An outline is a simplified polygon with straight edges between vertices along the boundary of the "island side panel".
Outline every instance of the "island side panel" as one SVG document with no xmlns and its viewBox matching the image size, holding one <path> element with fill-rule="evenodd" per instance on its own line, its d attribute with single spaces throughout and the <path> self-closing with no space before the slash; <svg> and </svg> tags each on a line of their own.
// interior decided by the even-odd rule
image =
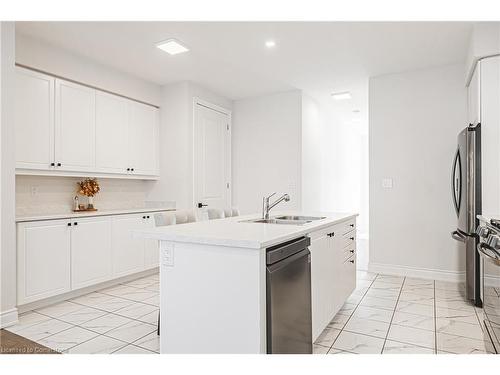
<svg viewBox="0 0 500 375">
<path fill-rule="evenodd" d="M 161 322 L 160 349 L 161 353 L 266 353 L 266 309 L 265 260 L 265 249 L 250 249 L 164 241 L 160 241 L 160 306 Z"/>
</svg>

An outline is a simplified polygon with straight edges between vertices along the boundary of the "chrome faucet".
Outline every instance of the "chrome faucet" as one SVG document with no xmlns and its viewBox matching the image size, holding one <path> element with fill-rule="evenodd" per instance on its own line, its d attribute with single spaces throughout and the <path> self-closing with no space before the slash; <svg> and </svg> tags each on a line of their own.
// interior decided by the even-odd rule
<svg viewBox="0 0 500 375">
<path fill-rule="evenodd" d="M 270 198 L 274 196 L 276 192 L 268 196 L 263 198 L 263 211 L 262 215 L 263 219 L 269 219 L 269 211 L 278 204 L 283 201 L 287 202 L 290 201 L 290 196 L 287 194 L 282 195 L 281 197 L 277 199 L 272 203 L 269 202 Z"/>
</svg>

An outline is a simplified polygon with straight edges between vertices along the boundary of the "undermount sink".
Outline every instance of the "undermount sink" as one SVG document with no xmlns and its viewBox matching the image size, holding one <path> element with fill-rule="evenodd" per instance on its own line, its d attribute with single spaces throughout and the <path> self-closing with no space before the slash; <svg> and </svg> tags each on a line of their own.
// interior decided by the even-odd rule
<svg viewBox="0 0 500 375">
<path fill-rule="evenodd" d="M 311 222 L 310 220 L 298 220 L 296 219 L 292 220 L 288 220 L 277 218 L 272 218 L 268 219 L 259 219 L 245 220 L 240 222 L 258 223 L 273 224 L 294 225 L 302 225 Z"/>
<path fill-rule="evenodd" d="M 284 216 L 278 216 L 274 218 L 279 220 L 296 221 L 304 221 L 308 222 L 318 220 L 325 219 L 326 217 L 305 216 L 297 216 L 289 215 L 291 216 L 286 215 Z"/>
</svg>

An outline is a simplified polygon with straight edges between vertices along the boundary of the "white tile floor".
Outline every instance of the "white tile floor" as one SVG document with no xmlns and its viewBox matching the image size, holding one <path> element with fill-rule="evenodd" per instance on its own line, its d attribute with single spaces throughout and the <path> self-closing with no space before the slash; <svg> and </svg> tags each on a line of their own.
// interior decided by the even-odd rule
<svg viewBox="0 0 500 375">
<path fill-rule="evenodd" d="M 412 354 L 453 353 L 457 354 L 486 353 L 483 340 L 482 309 L 476 308 L 464 300 L 464 284 L 390 276 L 358 271 L 357 289 L 314 344 L 314 353 L 319 354 Z"/>
<path fill-rule="evenodd" d="M 384 354 L 401 353 L 429 354 L 436 353 L 484 353 L 481 309 L 477 309 L 463 299 L 463 284 L 373 274 L 361 271 L 358 274 L 357 289 L 314 344 L 314 353 L 335 354 L 374 353 Z M 159 337 L 156 332 L 159 300 L 159 275 L 156 274 L 23 314 L 18 324 L 8 330 L 63 353 L 85 353 L 148 354 L 159 353 Z"/>
<path fill-rule="evenodd" d="M 28 312 L 20 316 L 19 323 L 7 329 L 10 331 L 58 351 L 65 353 L 91 354 L 97 353 L 138 354 L 150 354 L 159 353 L 159 337 L 156 332 L 159 307 L 159 275 L 155 274 L 143 278 L 92 293 L 44 308 Z"/>
</svg>

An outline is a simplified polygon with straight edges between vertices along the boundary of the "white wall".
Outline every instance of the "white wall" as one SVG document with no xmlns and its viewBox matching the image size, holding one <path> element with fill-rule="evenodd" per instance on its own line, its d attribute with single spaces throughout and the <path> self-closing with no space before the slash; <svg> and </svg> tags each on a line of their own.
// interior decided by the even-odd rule
<svg viewBox="0 0 500 375">
<path fill-rule="evenodd" d="M 301 153 L 302 93 L 297 90 L 287 92 L 235 101 L 233 107 L 232 152 L 233 204 L 238 207 L 242 213 L 249 213 L 262 212 L 262 197 L 273 192 L 282 193 L 289 193 L 291 198 L 290 202 L 281 204 L 280 209 L 301 209 L 301 166 L 302 160 Z"/>
<path fill-rule="evenodd" d="M 469 43 L 468 52 L 466 62 L 465 77 L 466 75 L 466 83 L 470 79 L 477 61 L 483 57 L 495 55 L 500 53 L 500 22 L 477 22 L 473 27 Z"/>
<path fill-rule="evenodd" d="M 67 78 L 81 82 L 155 105 L 160 105 L 161 99 L 161 86 L 154 83 L 148 82 L 128 74 L 95 62 L 82 56 L 77 55 L 42 41 L 31 38 L 20 34 L 16 34 L 16 62 L 34 68 Z"/>
<path fill-rule="evenodd" d="M 12 95 L 7 94 L 13 90 L 14 59 L 15 53 L 14 37 L 14 22 L 0 22 L 0 29 L 0 104 L 0 161 L 1 165 L 0 182 L 0 248 L 1 252 L 0 261 L 0 328 L 17 322 L 16 297 L 16 251 L 15 210 L 14 195 L 15 197 L 14 144 L 12 140 L 14 135 L 12 105 Z"/>
<path fill-rule="evenodd" d="M 225 98 L 191 82 L 181 82 L 164 86 L 161 93 L 160 114 L 160 177 L 159 181 L 148 183 L 148 190 L 147 199 L 155 201 L 175 201 L 178 209 L 193 208 L 193 98 L 198 98 L 227 109 L 232 110 L 232 103 L 229 99 Z"/>
<path fill-rule="evenodd" d="M 457 243 L 450 238 L 450 232 L 456 228 L 457 220 L 451 201 L 450 170 L 458 133 L 466 124 L 466 92 L 463 79 L 464 66 L 461 64 L 371 78 L 369 91 L 370 141 L 370 235 L 370 268 L 376 271 L 442 278 L 458 278 L 464 270 L 464 255 L 457 251 Z M 393 189 L 382 188 L 382 178 L 393 178 Z"/>
</svg>

